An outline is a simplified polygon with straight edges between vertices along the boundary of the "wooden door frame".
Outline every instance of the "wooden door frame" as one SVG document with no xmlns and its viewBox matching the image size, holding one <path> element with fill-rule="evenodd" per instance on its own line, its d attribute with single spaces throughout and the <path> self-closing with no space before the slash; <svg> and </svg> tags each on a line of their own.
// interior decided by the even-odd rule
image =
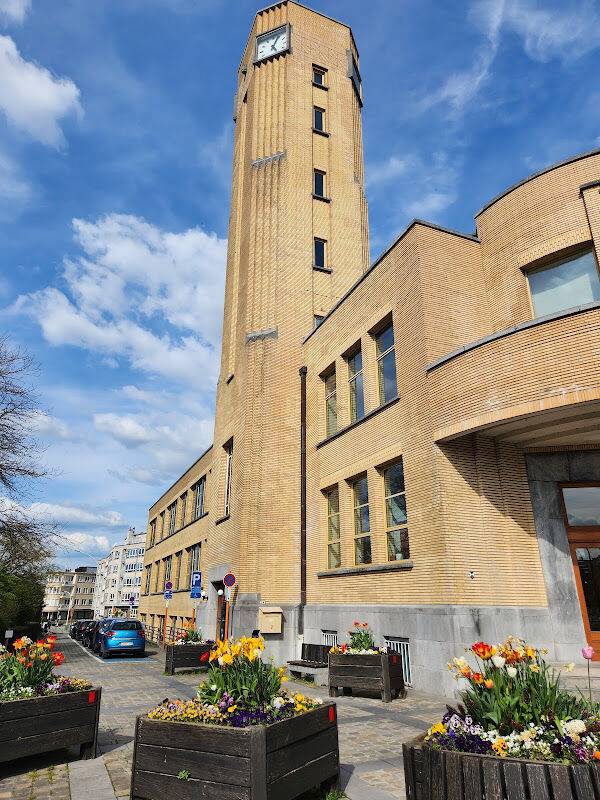
<svg viewBox="0 0 600 800">
<path fill-rule="evenodd" d="M 583 587 L 576 555 L 576 547 L 593 547 L 600 548 L 600 525 L 594 526 L 569 526 L 563 491 L 564 488 L 577 488 L 600 487 L 600 481 L 587 481 L 585 482 L 562 482 L 558 484 L 560 499 L 567 538 L 581 610 L 583 624 L 586 636 L 587 644 L 592 646 L 595 650 L 594 661 L 600 661 L 600 631 L 596 632 L 591 631 Z"/>
</svg>

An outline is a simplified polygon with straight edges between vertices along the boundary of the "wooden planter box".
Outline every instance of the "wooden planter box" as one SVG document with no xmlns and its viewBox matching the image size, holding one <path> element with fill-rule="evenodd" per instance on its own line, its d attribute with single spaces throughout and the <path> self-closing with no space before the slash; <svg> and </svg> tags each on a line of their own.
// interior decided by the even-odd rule
<svg viewBox="0 0 600 800">
<path fill-rule="evenodd" d="M 31 756 L 75 745 L 80 745 L 80 757 L 86 759 L 95 758 L 101 695 L 101 688 L 55 695 L 0 703 L 0 763 Z"/>
<path fill-rule="evenodd" d="M 132 768 L 131 799 L 160 800 L 169 797 L 185 800 L 290 800 L 318 785 L 339 786 L 339 766 L 337 717 L 335 704 L 327 703 L 318 708 L 268 726 L 254 726 L 240 729 L 198 724 L 152 720 L 144 716 L 137 717 Z M 189 772 L 189 780 L 177 778 L 181 771 Z"/>
<path fill-rule="evenodd" d="M 338 691 L 341 687 L 345 694 L 352 694 L 353 689 L 380 692 L 384 702 L 391 702 L 392 695 L 405 697 L 406 693 L 404 683 L 402 665 L 402 658 L 399 653 L 364 655 L 329 653 L 329 671 L 328 675 L 329 695 L 333 697 L 338 696 Z"/>
<path fill-rule="evenodd" d="M 481 755 L 435 749 L 424 744 L 424 735 L 403 745 L 404 768 L 407 800 L 507 800 L 594 800 L 600 800 L 600 764 L 565 764 Z"/>
<path fill-rule="evenodd" d="M 201 661 L 202 655 L 211 651 L 213 645 L 205 644 L 170 645 L 166 646 L 165 670 L 168 675 L 173 675 L 176 669 L 182 669 L 195 670 L 205 667 L 207 670 L 209 665 L 208 659 Z"/>
</svg>

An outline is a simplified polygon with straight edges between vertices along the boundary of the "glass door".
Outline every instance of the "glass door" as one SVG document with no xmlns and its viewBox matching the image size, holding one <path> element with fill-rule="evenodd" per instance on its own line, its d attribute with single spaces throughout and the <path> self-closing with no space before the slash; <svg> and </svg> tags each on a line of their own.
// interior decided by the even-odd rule
<svg viewBox="0 0 600 800">
<path fill-rule="evenodd" d="M 594 659 L 600 661 L 600 483 L 582 483 L 578 484 L 561 484 L 561 491 L 565 521 L 580 603 L 583 621 L 588 644 L 592 646 L 596 652 Z"/>
</svg>

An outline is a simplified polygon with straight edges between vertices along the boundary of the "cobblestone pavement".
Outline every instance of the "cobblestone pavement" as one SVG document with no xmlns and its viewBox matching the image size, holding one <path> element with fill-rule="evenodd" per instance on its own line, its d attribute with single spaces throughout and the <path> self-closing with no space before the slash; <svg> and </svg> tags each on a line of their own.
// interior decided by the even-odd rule
<svg viewBox="0 0 600 800">
<path fill-rule="evenodd" d="M 0 767 L 0 800 L 78 800 L 85 797 L 100 800 L 129 797 L 131 766 L 135 718 L 164 698 L 192 697 L 201 678 L 198 674 L 180 673 L 172 677 L 164 675 L 164 653 L 158 648 L 149 644 L 146 659 L 125 657 L 103 661 L 61 633 L 56 647 L 67 656 L 60 670 L 63 674 L 81 677 L 103 688 L 99 732 L 99 759 L 78 762 L 78 749 L 56 751 L 41 757 L 24 759 Z M 444 710 L 444 699 L 409 691 L 409 698 L 384 705 L 379 698 L 337 697 L 342 786 L 351 800 L 385 800 L 405 798 L 401 744 L 423 732 Z M 288 687 L 315 697 L 327 697 L 326 688 L 289 681 Z"/>
</svg>

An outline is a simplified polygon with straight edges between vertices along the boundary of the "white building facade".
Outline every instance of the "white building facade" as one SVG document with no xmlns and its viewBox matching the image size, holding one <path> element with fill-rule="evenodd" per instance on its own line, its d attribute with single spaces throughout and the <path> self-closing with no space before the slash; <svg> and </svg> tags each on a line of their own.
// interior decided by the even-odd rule
<svg viewBox="0 0 600 800">
<path fill-rule="evenodd" d="M 50 574 L 46 577 L 45 593 L 42 614 L 43 620 L 55 623 L 62 623 L 74 621 L 78 619 L 91 619 L 94 614 L 94 603 L 96 579 L 96 567 L 78 567 L 74 570 L 68 569 Z"/>
<path fill-rule="evenodd" d="M 146 532 L 136 534 L 133 527 L 129 529 L 124 543 L 114 545 L 108 555 L 99 561 L 93 607 L 95 618 L 109 617 L 115 615 L 122 616 L 137 617 L 141 586 L 146 537 Z"/>
</svg>

